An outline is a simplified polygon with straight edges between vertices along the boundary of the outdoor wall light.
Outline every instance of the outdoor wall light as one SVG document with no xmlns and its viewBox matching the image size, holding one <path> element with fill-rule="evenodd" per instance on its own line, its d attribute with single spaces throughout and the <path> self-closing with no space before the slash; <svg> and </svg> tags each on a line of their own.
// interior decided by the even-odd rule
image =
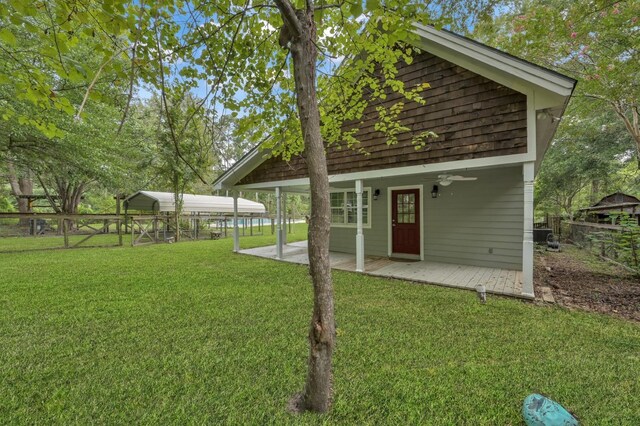
<svg viewBox="0 0 640 426">
<path fill-rule="evenodd" d="M 381 193 L 380 189 L 376 189 L 374 190 L 373 199 L 376 200 L 377 200 Z"/>
<path fill-rule="evenodd" d="M 431 193 L 432 198 L 437 198 L 439 195 L 439 189 L 438 185 L 433 185 L 433 187 Z"/>
</svg>

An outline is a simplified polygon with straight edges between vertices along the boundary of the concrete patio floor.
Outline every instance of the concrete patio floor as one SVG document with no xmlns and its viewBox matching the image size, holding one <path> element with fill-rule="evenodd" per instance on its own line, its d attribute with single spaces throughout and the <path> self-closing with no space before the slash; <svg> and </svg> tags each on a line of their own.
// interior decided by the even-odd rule
<svg viewBox="0 0 640 426">
<path fill-rule="evenodd" d="M 470 290 L 474 290 L 479 285 L 484 285 L 488 293 L 531 299 L 522 293 L 522 275 L 521 271 L 426 261 L 404 261 L 382 257 L 366 256 L 365 261 L 365 274 L 433 284 Z M 303 241 L 284 245 L 282 261 L 301 264 L 308 264 L 307 242 Z M 354 254 L 331 252 L 330 256 L 331 268 L 349 271 L 355 271 L 356 260 Z M 239 253 L 266 258 L 276 259 L 276 245 L 243 250 Z"/>
</svg>

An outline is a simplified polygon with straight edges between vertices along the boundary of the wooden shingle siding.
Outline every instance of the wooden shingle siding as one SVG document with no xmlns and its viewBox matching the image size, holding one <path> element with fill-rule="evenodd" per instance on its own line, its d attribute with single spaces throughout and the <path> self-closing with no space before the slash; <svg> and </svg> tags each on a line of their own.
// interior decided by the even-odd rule
<svg viewBox="0 0 640 426">
<path fill-rule="evenodd" d="M 432 86 L 424 92 L 428 104 L 407 103 L 399 117 L 401 123 L 412 130 L 398 136 L 398 143 L 390 146 L 383 134 L 373 129 L 378 117 L 373 104 L 365 110 L 365 115 L 361 123 L 345 123 L 342 129 L 347 130 L 357 128 L 356 138 L 360 143 L 352 148 L 341 146 L 332 146 L 327 149 L 327 161 L 329 174 L 335 174 L 459 160 L 525 153 L 527 142 L 526 119 L 526 96 L 496 83 L 428 53 L 418 54 L 411 65 L 403 64 L 399 67 L 398 75 L 405 83 L 406 87 L 411 87 L 426 81 Z M 307 169 L 305 159 L 300 155 L 286 162 L 278 158 L 270 158 L 242 179 L 239 184 L 266 182 L 307 177 Z M 417 150 L 411 142 L 413 136 L 427 130 L 432 130 L 438 134 L 438 138 L 429 140 L 425 148 Z M 391 93 L 383 103 L 389 107 L 401 99 L 398 95 Z"/>
</svg>

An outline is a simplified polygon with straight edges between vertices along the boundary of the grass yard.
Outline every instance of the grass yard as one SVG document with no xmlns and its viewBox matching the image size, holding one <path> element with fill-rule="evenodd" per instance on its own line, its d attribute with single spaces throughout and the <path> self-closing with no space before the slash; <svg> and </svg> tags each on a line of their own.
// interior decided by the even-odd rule
<svg viewBox="0 0 640 426">
<path fill-rule="evenodd" d="M 0 238 L 0 253 L 19 251 L 40 250 L 59 249 L 64 248 L 64 237 L 61 235 L 48 235 L 44 236 L 6 237 Z M 98 234 L 81 243 L 80 247 L 85 248 L 89 246 L 118 246 L 118 237 L 115 233 L 106 235 Z M 87 235 L 69 235 L 69 242 L 70 246 L 81 242 Z M 130 245 L 131 239 L 130 235 L 123 235 L 123 245 Z"/>
<path fill-rule="evenodd" d="M 0 424 L 138 423 L 151 424 L 217 423 L 240 424 L 521 424 L 520 406 L 524 397 L 535 390 L 552 396 L 578 415 L 585 424 L 640 424 L 640 325 L 606 316 L 535 305 L 512 299 L 492 297 L 484 307 L 471 292 L 370 277 L 344 272 L 334 272 L 337 302 L 338 346 L 335 355 L 335 397 L 333 409 L 327 416 L 287 415 L 284 408 L 289 397 L 303 387 L 307 351 L 306 332 L 311 310 L 311 288 L 305 267 L 231 253 L 232 239 L 127 248 L 64 250 L 0 254 Z M 243 247 L 273 244 L 274 236 L 242 238 Z M 305 238 L 301 227 L 295 236 Z"/>
</svg>

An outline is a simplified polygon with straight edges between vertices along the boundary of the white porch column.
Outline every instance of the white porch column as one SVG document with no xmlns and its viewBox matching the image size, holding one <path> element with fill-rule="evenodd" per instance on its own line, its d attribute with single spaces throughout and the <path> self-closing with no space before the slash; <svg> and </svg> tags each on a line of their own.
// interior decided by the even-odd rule
<svg viewBox="0 0 640 426">
<path fill-rule="evenodd" d="M 280 186 L 275 188 L 276 204 L 276 249 L 277 259 L 283 259 L 283 250 L 282 227 L 282 217 L 281 206 L 282 208 L 281 199 L 281 190 Z"/>
<path fill-rule="evenodd" d="M 288 224 L 287 203 L 287 198 L 288 198 L 286 193 L 282 193 L 282 215 L 283 219 L 282 236 L 282 240 L 284 245 L 288 244 L 287 243 Z"/>
<path fill-rule="evenodd" d="M 522 288 L 523 295 L 534 297 L 533 276 L 533 256 L 534 250 L 533 233 L 534 205 L 533 201 L 534 195 L 534 162 L 528 162 L 523 164 L 524 196 L 523 257 L 522 263 L 523 267 L 523 290 Z"/>
<path fill-rule="evenodd" d="M 356 180 L 355 187 L 357 206 L 357 221 L 356 244 L 356 272 L 364 272 L 364 246 L 363 223 L 363 180 Z"/>
<path fill-rule="evenodd" d="M 234 244 L 234 252 L 239 252 L 240 250 L 239 232 L 238 219 L 238 195 L 235 191 L 233 195 L 234 221 L 234 228 L 233 232 Z"/>
</svg>

